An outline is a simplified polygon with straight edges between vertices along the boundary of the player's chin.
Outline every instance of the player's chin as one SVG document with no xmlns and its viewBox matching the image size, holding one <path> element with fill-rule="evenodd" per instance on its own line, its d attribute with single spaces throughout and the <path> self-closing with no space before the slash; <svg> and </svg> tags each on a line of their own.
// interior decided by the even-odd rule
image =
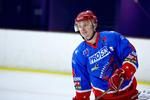
<svg viewBox="0 0 150 100">
<path fill-rule="evenodd" d="M 86 39 L 88 39 L 90 37 L 87 35 L 81 35 Z"/>
<path fill-rule="evenodd" d="M 85 40 L 89 40 L 91 37 L 90 36 L 86 34 L 87 35 L 81 35 L 83 36 Z"/>
<path fill-rule="evenodd" d="M 85 40 L 89 41 L 90 37 L 85 37 Z"/>
</svg>

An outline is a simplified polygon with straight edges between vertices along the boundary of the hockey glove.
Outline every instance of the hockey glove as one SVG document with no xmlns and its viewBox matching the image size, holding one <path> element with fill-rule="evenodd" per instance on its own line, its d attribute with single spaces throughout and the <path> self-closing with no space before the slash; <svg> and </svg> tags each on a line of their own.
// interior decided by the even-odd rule
<svg viewBox="0 0 150 100">
<path fill-rule="evenodd" d="M 124 81 L 126 80 L 130 80 L 136 71 L 136 69 L 134 65 L 129 62 L 124 62 L 122 66 L 122 68 L 120 68 L 116 69 L 116 70 L 113 74 L 111 78 L 109 79 L 108 83 L 109 87 L 112 91 L 115 90 L 116 91 L 120 89 Z M 122 79 L 123 81 L 123 82 L 121 81 Z"/>
<path fill-rule="evenodd" d="M 116 69 L 116 70 L 111 77 L 108 82 L 108 83 L 110 90 L 114 91 L 118 91 L 121 87 L 123 83 L 122 80 L 124 81 L 126 79 L 125 72 L 122 68 L 120 68 Z M 121 82 L 122 82 L 122 83 L 121 84 Z"/>
</svg>

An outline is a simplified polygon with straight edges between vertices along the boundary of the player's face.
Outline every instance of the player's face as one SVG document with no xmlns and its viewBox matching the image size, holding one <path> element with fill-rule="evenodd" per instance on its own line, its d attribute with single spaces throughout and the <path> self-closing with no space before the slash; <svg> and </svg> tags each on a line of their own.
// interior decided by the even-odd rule
<svg viewBox="0 0 150 100">
<path fill-rule="evenodd" d="M 84 38 L 85 39 L 87 40 L 91 38 L 93 34 L 94 31 L 93 26 L 91 22 L 92 21 L 82 21 L 78 23 L 77 26 L 80 32 L 80 33 Z"/>
</svg>

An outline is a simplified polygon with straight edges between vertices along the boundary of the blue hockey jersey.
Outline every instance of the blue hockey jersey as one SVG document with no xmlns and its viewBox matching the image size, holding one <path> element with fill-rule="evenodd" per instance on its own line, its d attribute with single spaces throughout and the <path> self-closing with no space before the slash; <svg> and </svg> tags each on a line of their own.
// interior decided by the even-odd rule
<svg viewBox="0 0 150 100">
<path fill-rule="evenodd" d="M 76 91 L 82 92 L 83 91 L 90 91 L 92 87 L 96 88 L 104 92 L 105 91 L 110 88 L 109 87 L 108 84 L 108 80 L 116 69 L 122 67 L 122 64 L 125 62 L 130 62 L 137 70 L 138 66 L 138 62 L 135 48 L 133 46 L 125 37 L 118 33 L 113 31 L 102 31 L 104 32 L 97 33 L 97 35 L 96 44 L 94 45 L 91 44 L 86 41 L 83 41 L 75 50 L 73 54 L 72 61 L 73 78 L 74 84 Z M 126 88 L 130 84 L 133 79 L 134 75 L 130 80 L 126 80 L 121 88 L 122 90 Z"/>
</svg>

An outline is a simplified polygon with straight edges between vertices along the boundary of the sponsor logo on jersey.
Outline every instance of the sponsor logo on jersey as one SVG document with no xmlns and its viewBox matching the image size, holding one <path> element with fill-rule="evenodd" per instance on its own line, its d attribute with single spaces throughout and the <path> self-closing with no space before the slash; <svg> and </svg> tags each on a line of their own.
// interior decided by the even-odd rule
<svg viewBox="0 0 150 100">
<path fill-rule="evenodd" d="M 128 58 L 127 56 L 128 59 L 137 60 L 137 57 L 132 54 L 129 54 Z"/>
<path fill-rule="evenodd" d="M 76 89 L 81 89 L 81 86 L 75 86 Z"/>
<path fill-rule="evenodd" d="M 76 86 L 80 86 L 80 81 L 75 81 L 74 84 Z"/>
<path fill-rule="evenodd" d="M 104 58 L 110 54 L 110 52 L 105 45 L 103 48 L 102 48 L 96 53 L 89 57 L 89 63 L 92 64 L 97 62 Z"/>
<path fill-rule="evenodd" d="M 81 81 L 81 77 L 73 77 L 73 80 L 76 81 Z"/>
<path fill-rule="evenodd" d="M 100 78 L 103 78 L 103 75 L 106 68 L 110 63 L 111 62 L 107 62 L 103 67 L 100 73 Z"/>
<path fill-rule="evenodd" d="M 135 63 L 136 65 L 137 61 L 137 57 L 136 52 L 132 51 L 125 60 L 125 61 L 129 61 Z"/>
<path fill-rule="evenodd" d="M 74 81 L 74 85 L 76 89 L 81 89 L 80 81 Z"/>
<path fill-rule="evenodd" d="M 101 39 L 103 43 L 105 41 L 106 43 L 107 39 L 106 36 L 102 38 Z"/>
<path fill-rule="evenodd" d="M 137 64 L 137 61 L 136 60 L 132 60 L 127 58 L 124 60 L 126 61 L 133 62 L 131 63 Z"/>
<path fill-rule="evenodd" d="M 103 45 L 107 45 L 107 41 L 106 43 L 107 39 L 106 36 L 104 37 L 102 37 L 101 40 L 103 44 Z"/>
<path fill-rule="evenodd" d="M 108 48 L 112 51 L 114 51 L 114 48 L 111 46 Z"/>
<path fill-rule="evenodd" d="M 99 68 L 98 64 L 94 64 L 96 65 L 91 69 L 91 73 L 92 72 L 98 69 Z"/>
</svg>

